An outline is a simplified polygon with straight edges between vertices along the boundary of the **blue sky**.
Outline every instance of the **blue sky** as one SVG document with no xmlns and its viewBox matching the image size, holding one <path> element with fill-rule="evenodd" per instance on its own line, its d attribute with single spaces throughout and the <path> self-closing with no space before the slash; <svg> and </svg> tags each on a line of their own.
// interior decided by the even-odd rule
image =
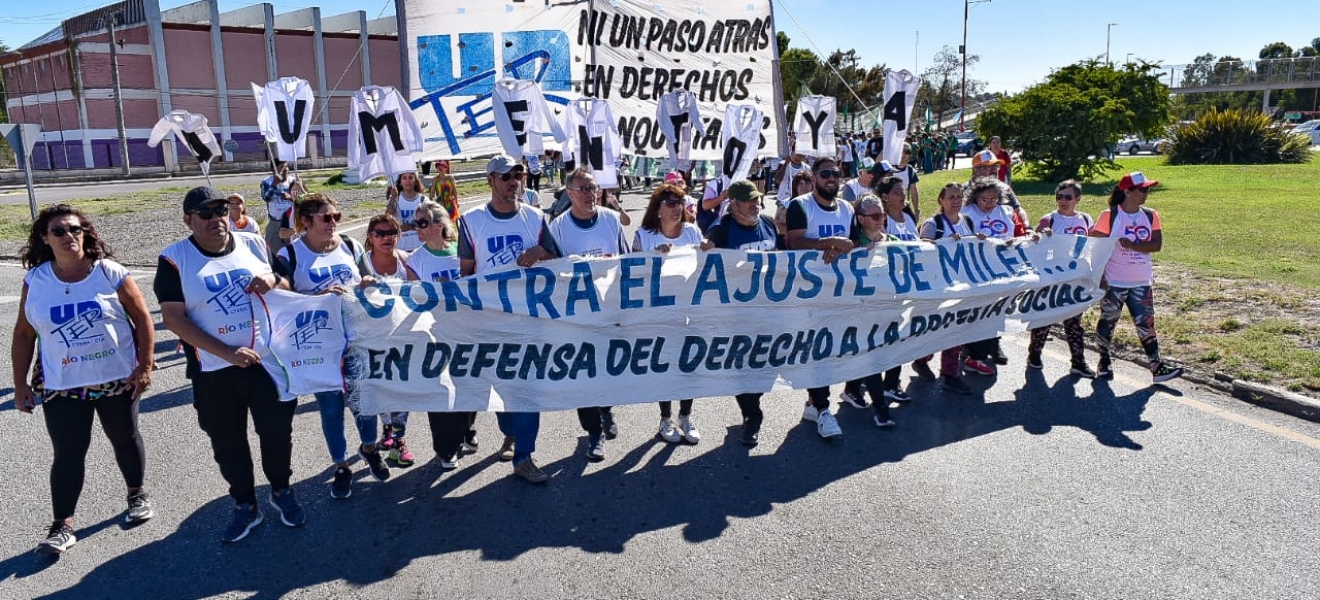
<svg viewBox="0 0 1320 600">
<path fill-rule="evenodd" d="M 1320 21 L 1315 18 L 1316 0 L 1278 0 L 1262 4 L 1216 0 L 1112 0 L 1102 3 L 1067 0 L 995 0 L 971 6 L 968 45 L 970 53 L 981 55 L 982 63 L 968 75 L 988 82 L 990 91 L 1015 92 L 1042 80 L 1053 69 L 1105 53 L 1107 23 L 1112 23 L 1111 58 L 1118 63 L 1129 55 L 1164 64 L 1182 64 L 1205 52 L 1255 59 L 1262 45 L 1279 40 L 1297 48 L 1320 36 Z M 962 37 L 963 0 L 922 0 L 915 2 L 892 2 L 880 0 L 776 0 L 778 24 L 798 46 L 826 53 L 837 48 L 855 48 L 865 64 L 884 63 L 893 68 L 924 69 L 942 45 L 958 46 Z M 0 40 L 15 48 L 57 26 L 61 20 L 105 4 L 86 0 L 0 0 Z M 320 5 L 325 15 L 361 9 L 371 16 L 393 14 L 393 0 L 282 0 L 273 3 L 279 12 Z M 230 10 L 256 3 L 249 0 L 221 0 L 221 10 Z M 189 0 L 161 0 L 163 9 L 184 4 Z"/>
</svg>

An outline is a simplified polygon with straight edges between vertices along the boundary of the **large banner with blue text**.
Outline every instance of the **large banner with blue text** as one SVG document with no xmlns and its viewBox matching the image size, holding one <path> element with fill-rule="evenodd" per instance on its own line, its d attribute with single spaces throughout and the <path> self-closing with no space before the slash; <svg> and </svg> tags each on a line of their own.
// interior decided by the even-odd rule
<svg viewBox="0 0 1320 600">
<path fill-rule="evenodd" d="M 356 339 L 349 348 L 361 366 L 353 376 L 364 414 L 391 411 L 546 411 L 832 385 L 874 373 L 959 344 L 989 338 L 1010 327 L 1048 325 L 1079 314 L 1102 297 L 1099 282 L 1114 241 L 1061 234 L 1013 246 L 997 240 L 893 243 L 857 250 L 826 265 L 818 251 L 759 252 L 675 250 L 668 255 L 645 253 L 603 259 L 559 259 L 528 268 L 506 268 L 443 283 L 411 282 L 365 288 L 347 305 Z"/>
<path fill-rule="evenodd" d="M 777 50 L 770 0 L 581 0 L 573 2 L 482 2 L 446 0 L 397 0 L 410 88 L 406 91 L 426 144 L 420 159 L 486 156 L 502 151 L 495 120 L 507 114 L 514 129 L 528 120 L 543 96 L 556 120 L 562 118 L 575 100 L 585 97 L 608 101 L 626 153 L 666 158 L 666 132 L 685 131 L 686 110 L 658 110 L 661 98 L 676 89 L 693 92 L 704 127 L 690 127 L 691 160 L 723 160 L 722 123 L 728 105 L 752 105 L 762 112 L 760 147 L 749 150 L 763 154 L 779 153 L 774 68 Z M 592 151 L 606 138 L 607 129 L 589 120 L 569 133 L 569 144 Z M 541 95 L 525 97 L 496 94 L 496 82 L 506 78 L 538 82 Z"/>
</svg>

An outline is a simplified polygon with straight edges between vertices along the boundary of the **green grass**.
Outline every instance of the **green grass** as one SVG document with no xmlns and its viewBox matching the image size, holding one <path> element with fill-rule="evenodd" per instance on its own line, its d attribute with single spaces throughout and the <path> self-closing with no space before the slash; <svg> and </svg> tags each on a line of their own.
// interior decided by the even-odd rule
<svg viewBox="0 0 1320 600">
<path fill-rule="evenodd" d="M 1246 278 L 1299 286 L 1313 290 L 1320 289 L 1320 238 L 1310 224 L 1315 220 L 1315 201 L 1320 184 L 1320 156 L 1300 165 L 1204 166 L 1166 166 L 1162 157 L 1128 157 L 1117 160 L 1123 170 L 1111 172 L 1111 180 L 1087 182 L 1079 209 L 1095 217 L 1106 208 L 1107 194 L 1125 172 L 1139 170 L 1161 183 L 1149 197 L 1148 206 L 1159 212 L 1164 230 L 1164 248 L 1156 257 L 1156 263 L 1188 267 L 1202 276 Z M 1053 197 L 1055 182 L 1039 182 L 1020 177 L 1012 186 L 1033 221 L 1056 207 Z M 940 171 L 922 177 L 919 186 L 924 213 L 933 212 L 939 188 L 950 181 L 965 183 L 970 175 L 969 170 Z"/>
</svg>

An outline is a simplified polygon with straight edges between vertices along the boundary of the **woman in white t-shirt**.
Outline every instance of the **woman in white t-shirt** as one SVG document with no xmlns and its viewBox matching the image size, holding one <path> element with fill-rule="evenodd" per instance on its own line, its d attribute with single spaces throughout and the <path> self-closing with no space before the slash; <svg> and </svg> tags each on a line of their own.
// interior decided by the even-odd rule
<svg viewBox="0 0 1320 600">
<path fill-rule="evenodd" d="M 408 253 L 421 245 L 413 226 L 414 215 L 419 205 L 427 200 L 421 180 L 415 172 L 405 172 L 398 176 L 394 185 L 387 189 L 387 204 L 385 212 L 395 217 L 401 225 L 401 235 L 398 241 L 398 248 Z"/>
<path fill-rule="evenodd" d="M 640 228 L 636 231 L 632 245 L 632 252 L 654 252 L 667 253 L 678 246 L 693 246 L 704 249 L 708 247 L 692 216 L 686 209 L 686 194 L 684 188 L 671 183 L 664 183 L 654 190 L 642 219 Z M 659 403 L 661 419 L 658 434 L 664 441 L 672 443 L 683 441 L 694 445 L 700 441 L 700 433 L 692 418 L 693 399 L 681 399 L 677 429 L 672 419 L 672 401 L 663 401 Z"/>
<path fill-rule="evenodd" d="M 294 225 L 300 237 L 280 251 L 275 266 L 276 272 L 289 280 L 292 291 L 304 294 L 344 294 L 363 283 L 361 264 L 362 249 L 355 241 L 339 234 L 337 228 L 343 216 L 335 201 L 327 195 L 318 193 L 304 196 L 298 200 L 293 210 Z M 388 480 L 390 474 L 378 447 L 377 415 L 358 414 L 356 407 L 347 403 L 345 398 L 352 393 L 351 387 L 348 392 L 342 390 L 314 393 L 320 414 L 323 433 L 335 471 L 331 486 L 331 497 L 337 499 L 349 498 L 352 492 L 352 472 L 348 466 L 348 445 L 345 433 L 343 413 L 347 407 L 353 415 L 360 442 L 357 454 L 366 462 L 373 477 L 380 481 Z M 352 361 L 345 360 L 344 371 L 352 374 L 356 368 Z M 351 382 L 346 377 L 346 388 Z"/>
<path fill-rule="evenodd" d="M 40 403 L 54 456 L 50 477 L 54 520 L 45 539 L 36 546 L 39 554 L 58 555 L 77 542 L 72 525 L 77 502 L 83 486 L 86 454 L 91 443 L 93 417 L 98 415 L 127 486 L 127 523 L 139 523 L 154 516 L 143 482 L 146 456 L 138 426 L 138 401 L 151 382 L 154 327 L 142 294 L 129 272 L 111 258 L 111 252 L 101 241 L 93 224 L 82 212 L 66 203 L 44 208 L 33 223 L 21 254 L 23 265 L 29 269 L 22 288 L 12 342 L 14 401 L 17 410 L 30 415 Z M 25 378 L 35 355 L 38 360 L 31 384 Z"/>
<path fill-rule="evenodd" d="M 234 193 L 228 196 L 228 205 L 230 230 L 254 233 L 259 233 L 258 226 L 255 219 L 252 218 L 247 214 L 244 197 L 240 194 Z"/>
<path fill-rule="evenodd" d="M 985 240 L 985 233 L 975 233 L 969 217 L 961 213 L 964 203 L 964 187 L 956 181 L 945 185 L 941 190 L 938 199 L 939 211 L 921 225 L 919 234 L 921 239 L 936 242 L 943 239 L 959 240 L 964 237 L 974 236 Z M 970 394 L 972 391 L 962 379 L 962 370 L 961 357 L 963 346 L 959 345 L 941 351 L 941 362 L 942 390 L 959 394 Z M 934 355 L 928 355 L 913 361 L 912 366 L 920 379 L 927 381 L 935 381 L 936 377 L 928 364 Z"/>
<path fill-rule="evenodd" d="M 405 265 L 410 254 L 397 249 L 400 232 L 400 223 L 390 214 L 381 214 L 371 218 L 367 224 L 366 251 L 362 256 L 361 267 L 378 281 L 393 282 L 416 279 Z M 387 412 L 380 415 L 383 424 L 380 446 L 386 450 L 388 460 L 398 467 L 411 467 L 415 462 L 415 456 L 408 448 L 405 438 L 408 418 L 408 412 Z"/>
<path fill-rule="evenodd" d="M 1037 226 L 1037 231 L 1047 236 L 1056 233 L 1087 236 L 1094 225 L 1092 217 L 1076 209 L 1081 200 L 1082 186 L 1077 180 L 1069 179 L 1057 185 L 1055 195 L 1057 209 L 1042 216 Z M 1081 322 L 1081 314 L 1063 321 L 1065 336 L 1071 355 L 1071 374 L 1089 379 L 1095 377 L 1095 372 L 1090 369 L 1084 358 L 1084 335 Z M 1032 328 L 1028 350 L 1027 367 L 1035 369 L 1043 369 L 1042 351 L 1047 340 L 1050 325 Z"/>
</svg>

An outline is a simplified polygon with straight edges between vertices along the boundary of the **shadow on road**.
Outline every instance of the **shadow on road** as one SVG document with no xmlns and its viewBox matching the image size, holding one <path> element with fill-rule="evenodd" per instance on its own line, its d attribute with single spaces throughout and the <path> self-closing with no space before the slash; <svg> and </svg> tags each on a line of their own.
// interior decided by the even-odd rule
<svg viewBox="0 0 1320 600">
<path fill-rule="evenodd" d="M 456 492 L 484 470 L 512 471 L 487 452 L 460 461 L 460 470 L 443 474 L 435 461 L 398 471 L 388 483 L 359 485 L 350 500 L 331 500 L 326 493 L 328 469 L 296 484 L 311 519 L 304 528 L 281 527 L 270 506 L 262 505 L 268 519 L 246 540 L 230 547 L 217 541 L 232 505 L 223 497 L 198 508 L 164 539 L 125 552 L 71 586 L 45 598 L 138 597 L 199 598 L 256 591 L 253 598 L 278 598 L 293 590 L 340 580 L 359 586 L 387 580 L 419 558 L 475 551 L 487 561 L 510 561 L 539 548 L 574 548 L 593 553 L 621 553 L 636 536 L 676 527 L 686 541 L 696 543 L 720 537 L 734 519 L 754 518 L 858 473 L 945 445 L 1017 427 L 1035 435 L 1046 435 L 1059 426 L 1089 431 L 1104 446 L 1141 450 L 1126 434 L 1151 428 L 1141 417 L 1154 389 L 1116 397 L 1103 382 L 1079 398 L 1076 378 L 1066 377 L 1051 384 L 1034 372 L 1013 400 L 988 402 L 980 395 L 945 397 L 934 384 L 915 383 L 909 388 L 917 400 L 894 408 L 897 429 L 880 431 L 871 424 L 871 409 L 840 408 L 846 440 L 823 444 L 810 424 L 797 424 L 771 454 L 751 453 L 737 442 L 738 426 L 729 427 L 724 437 L 712 422 L 701 455 L 670 465 L 674 447 L 654 440 L 632 448 L 613 447 L 612 462 L 589 466 L 581 456 L 586 442 L 580 441 L 574 454 L 542 466 L 553 476 L 547 487 L 533 487 L 508 475 L 460 496 Z M 0 562 L 0 578 L 42 576 L 41 558 L 26 554 Z M 201 476 L 218 477 L 213 464 L 197 465 Z M 796 402 L 767 408 L 797 411 Z"/>
</svg>

